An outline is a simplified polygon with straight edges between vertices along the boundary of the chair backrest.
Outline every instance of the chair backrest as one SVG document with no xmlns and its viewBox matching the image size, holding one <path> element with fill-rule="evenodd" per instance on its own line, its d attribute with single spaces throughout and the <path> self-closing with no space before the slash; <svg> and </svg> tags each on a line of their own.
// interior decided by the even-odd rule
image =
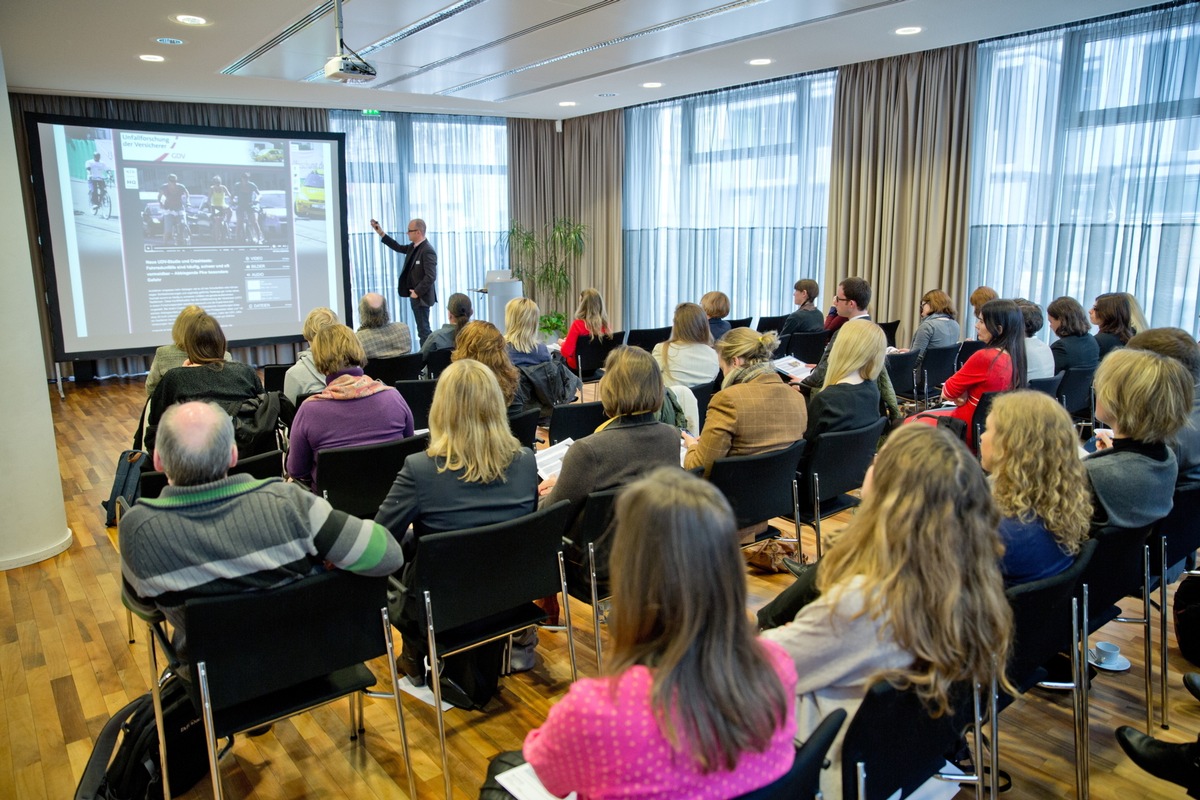
<svg viewBox="0 0 1200 800">
<path fill-rule="evenodd" d="M 896 339 L 897 331 L 901 320 L 895 320 L 893 321 L 878 323 L 880 328 L 884 331 L 888 347 L 896 347 Z"/>
<path fill-rule="evenodd" d="M 601 597 L 608 595 L 609 565 L 612 537 L 609 533 L 613 523 L 615 500 L 622 487 L 592 492 L 584 501 L 573 524 L 569 526 L 564 539 L 564 555 L 567 561 L 568 589 L 572 595 L 587 602 L 591 601 L 590 578 L 587 549 L 589 544 L 594 545 L 598 589 Z"/>
<path fill-rule="evenodd" d="M 793 333 L 788 343 L 788 353 L 802 362 L 808 364 L 814 364 L 819 362 L 829 339 L 828 333 L 822 331 L 807 333 Z"/>
<path fill-rule="evenodd" d="M 882 416 L 877 422 L 862 428 L 846 431 L 836 431 L 823 433 L 810 444 L 809 451 L 801 465 L 798 480 L 799 497 L 802 507 L 807 506 L 812 500 L 813 475 L 819 477 L 819 501 L 827 501 L 860 486 L 875 455 L 879 439 L 887 422 Z"/>
<path fill-rule="evenodd" d="M 577 440 L 591 434 L 606 418 L 601 401 L 584 403 L 572 403 L 556 405 L 551 416 L 549 428 L 550 445 L 556 444 L 568 438 Z"/>
<path fill-rule="evenodd" d="M 429 437 L 426 433 L 387 443 L 327 449 L 318 452 L 316 490 L 337 509 L 364 519 L 370 519 L 374 517 L 394 482 L 397 474 L 408 456 L 423 451 L 428 445 Z"/>
<path fill-rule="evenodd" d="M 1058 575 L 1010 587 L 1006 592 L 1013 614 L 1014 643 L 1008 666 L 1009 678 L 1021 692 L 1027 691 L 1037 680 L 1040 666 L 1056 653 L 1068 650 L 1072 638 L 1071 621 L 1071 603 L 1083 573 L 1093 556 L 1098 544 L 1095 539 L 1084 542 L 1070 567 Z"/>
<path fill-rule="evenodd" d="M 453 350 L 452 348 L 444 348 L 430 351 L 424 362 L 429 372 L 431 378 L 436 379 L 449 365 L 451 361 Z"/>
<path fill-rule="evenodd" d="M 1193 484 L 1188 486 L 1176 488 L 1171 512 L 1154 526 L 1155 539 L 1161 536 L 1166 536 L 1166 562 L 1169 568 L 1200 548 L 1200 484 Z M 1162 562 L 1152 559 L 1152 569 Z M 1156 552 L 1157 544 L 1151 549 Z"/>
<path fill-rule="evenodd" d="M 400 356 L 369 359 L 365 369 L 366 374 L 377 380 L 382 381 L 385 385 L 392 386 L 398 381 L 405 380 L 414 380 L 418 378 L 424 363 L 423 358 L 419 352 Z"/>
<path fill-rule="evenodd" d="M 780 337 L 776 344 L 776 346 L 772 353 L 772 358 L 781 358 L 789 355 L 790 341 L 793 335 L 794 334 L 785 334 Z"/>
<path fill-rule="evenodd" d="M 437 382 L 433 380 L 397 380 L 394 385 L 408 405 L 413 415 L 415 429 L 419 430 L 429 428 L 429 415 Z"/>
<path fill-rule="evenodd" d="M 769 785 L 740 796 L 734 800 L 814 800 L 820 790 L 819 779 L 829 749 L 845 721 L 847 714 L 843 709 L 834 709 L 796 751 L 792 766 L 787 773 Z"/>
<path fill-rule="evenodd" d="M 1081 583 L 1087 584 L 1089 589 L 1088 607 L 1089 633 L 1111 619 L 1111 615 L 1104 616 L 1119 600 L 1129 594 L 1140 591 L 1143 580 L 1143 551 L 1151 526 L 1133 529 L 1104 526 L 1092 530 L 1091 535 L 1097 542 L 1095 553 L 1083 572 Z"/>
<path fill-rule="evenodd" d="M 1069 412 L 1077 416 L 1091 417 L 1092 387 L 1095 371 L 1095 367 L 1074 367 L 1064 370 L 1061 374 L 1061 382 L 1058 389 L 1058 396 L 1060 401 Z"/>
<path fill-rule="evenodd" d="M 973 439 L 974 447 L 977 454 L 979 453 L 980 437 L 987 428 L 987 420 L 992 405 L 996 397 L 1005 392 L 986 392 L 981 395 L 972 417 Z"/>
<path fill-rule="evenodd" d="M 671 325 L 666 327 L 629 330 L 627 344 L 631 347 L 638 347 L 648 352 L 652 351 L 655 345 L 667 341 L 671 332 Z"/>
<path fill-rule="evenodd" d="M 507 416 L 511 432 L 520 441 L 522 445 L 531 449 L 536 449 L 537 428 L 540 415 L 540 408 L 536 406 Z"/>
<path fill-rule="evenodd" d="M 932 394 L 935 388 L 941 386 L 954 372 L 956 368 L 956 358 L 959 352 L 959 344 L 946 347 L 934 348 L 926 348 L 921 368 L 924 374 L 923 386 L 928 388 Z"/>
<path fill-rule="evenodd" d="M 792 483 L 800 460 L 805 451 L 806 443 L 802 439 L 776 451 L 760 454 L 719 458 L 713 464 L 708 478 L 724 495 L 731 505 L 740 529 L 778 516 L 791 517 L 793 510 Z"/>
<path fill-rule="evenodd" d="M 248 474 L 259 479 L 283 476 L 283 454 L 279 449 L 238 460 L 237 464 L 229 470 L 229 474 Z M 164 472 L 145 470 L 139 475 L 139 498 L 158 498 L 169 483 Z"/>
<path fill-rule="evenodd" d="M 386 653 L 380 611 L 387 606 L 387 577 L 368 578 L 334 570 L 265 591 L 247 592 L 186 601 L 184 609 L 189 659 L 194 677 L 200 662 L 205 662 L 214 711 L 300 684 L 342 668 L 362 663 Z"/>
<path fill-rule="evenodd" d="M 774 316 L 765 316 L 759 317 L 756 326 L 756 330 L 760 333 L 764 333 L 770 331 L 779 332 L 788 316 L 787 314 Z"/>
<path fill-rule="evenodd" d="M 955 362 L 955 370 L 959 369 L 968 360 L 970 356 L 986 347 L 986 343 L 976 340 L 967 339 L 961 342 L 958 346 L 958 351 Z"/>
<path fill-rule="evenodd" d="M 698 436 L 702 430 L 707 413 L 707 409 L 710 401 L 715 391 L 713 382 L 708 382 L 689 387 L 696 399 L 698 416 L 697 423 L 697 430 L 691 432 Z"/>
<path fill-rule="evenodd" d="M 939 771 L 944 766 L 946 754 L 956 749 L 961 730 L 971 719 L 971 714 L 964 712 L 971 695 L 967 687 L 959 686 L 952 690 L 954 712 L 932 718 L 918 695 L 912 690 L 900 691 L 881 680 L 868 689 L 862 703 L 847 729 L 842 748 L 843 800 L 884 800 L 900 789 L 905 797 Z M 860 761 L 866 765 L 867 798 L 859 798 L 857 782 L 857 765 Z"/>
<path fill-rule="evenodd" d="M 922 351 L 910 351 L 902 353 L 890 353 L 885 358 L 885 367 L 896 394 L 901 397 L 911 397 L 915 389 L 914 372 L 918 359 L 922 356 Z"/>
<path fill-rule="evenodd" d="M 275 391 L 282 392 L 284 388 L 284 383 L 287 370 L 291 368 L 292 364 L 269 364 L 263 366 L 263 381 L 264 391 L 269 392 Z"/>
<path fill-rule="evenodd" d="M 168 480 L 164 472 L 145 470 L 139 475 L 139 498 L 156 498 L 160 496 L 162 491 L 168 484 Z"/>
<path fill-rule="evenodd" d="M 1028 388 L 1032 390 L 1042 392 L 1056 398 L 1057 399 L 1059 390 L 1062 380 L 1063 373 L 1058 373 L 1049 378 L 1031 379 L 1028 380 Z"/>
<path fill-rule="evenodd" d="M 749 327 L 753 317 L 745 317 L 747 318 L 731 319 L 727 320 L 729 323 L 731 328 Z"/>
<path fill-rule="evenodd" d="M 435 632 L 447 630 L 494 615 L 561 591 L 558 555 L 562 548 L 562 537 L 571 510 L 569 501 L 563 501 L 510 521 L 458 531 L 419 536 L 411 583 L 418 597 L 427 589 L 431 596 Z"/>
<path fill-rule="evenodd" d="M 609 337 L 600 337 L 593 339 L 589 336 L 581 336 L 577 339 L 576 348 L 576 358 L 579 375 L 583 380 L 592 377 L 597 370 L 602 369 L 605 361 L 611 351 L 623 344 L 625 334 L 623 330 L 614 333 Z"/>
</svg>

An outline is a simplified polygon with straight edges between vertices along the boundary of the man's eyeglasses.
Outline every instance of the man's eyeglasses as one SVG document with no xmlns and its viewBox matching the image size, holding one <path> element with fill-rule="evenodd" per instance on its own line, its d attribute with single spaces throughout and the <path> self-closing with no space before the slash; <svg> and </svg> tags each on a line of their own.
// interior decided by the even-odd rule
<svg viewBox="0 0 1200 800">
<path fill-rule="evenodd" d="M 848 302 L 848 299 L 844 297 L 835 297 L 835 302 Z"/>
</svg>

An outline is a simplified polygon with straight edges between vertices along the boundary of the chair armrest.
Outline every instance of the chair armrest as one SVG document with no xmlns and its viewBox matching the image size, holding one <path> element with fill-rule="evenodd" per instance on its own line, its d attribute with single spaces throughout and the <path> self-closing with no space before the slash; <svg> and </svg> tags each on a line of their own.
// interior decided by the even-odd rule
<svg viewBox="0 0 1200 800">
<path fill-rule="evenodd" d="M 153 604 L 137 596 L 128 583 L 122 580 L 121 602 L 132 613 L 144 622 L 151 624 L 157 624 L 165 622 L 165 615 Z"/>
<path fill-rule="evenodd" d="M 118 526 L 122 517 L 131 507 L 131 503 L 122 495 L 117 497 L 116 502 L 115 519 Z"/>
</svg>

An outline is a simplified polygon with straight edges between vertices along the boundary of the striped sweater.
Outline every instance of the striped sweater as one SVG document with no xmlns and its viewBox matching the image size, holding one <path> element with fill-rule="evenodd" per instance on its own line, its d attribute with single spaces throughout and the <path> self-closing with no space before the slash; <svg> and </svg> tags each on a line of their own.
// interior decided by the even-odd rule
<svg viewBox="0 0 1200 800">
<path fill-rule="evenodd" d="M 167 487 L 160 498 L 140 500 L 121 520 L 119 533 L 123 577 L 135 594 L 158 605 L 179 632 L 182 619 L 182 605 L 187 599 L 276 587 L 320 571 L 325 561 L 339 568 L 371 576 L 390 574 L 402 567 L 403 558 L 398 544 L 383 526 L 334 510 L 326 500 L 277 478 L 257 480 L 247 475 L 234 475 L 214 482 L 193 487 Z"/>
</svg>

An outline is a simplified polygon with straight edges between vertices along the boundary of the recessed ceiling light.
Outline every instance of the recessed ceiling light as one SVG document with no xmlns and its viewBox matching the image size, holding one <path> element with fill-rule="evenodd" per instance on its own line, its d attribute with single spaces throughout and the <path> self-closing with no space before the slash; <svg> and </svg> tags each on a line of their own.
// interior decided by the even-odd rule
<svg viewBox="0 0 1200 800">
<path fill-rule="evenodd" d="M 578 104 L 574 101 L 562 101 L 557 104 L 561 107 L 573 107 Z"/>
<path fill-rule="evenodd" d="M 148 62 L 161 62 L 166 61 L 164 57 L 160 55 L 150 54 L 143 54 L 139 56 L 140 60 Z"/>
<path fill-rule="evenodd" d="M 902 27 L 895 30 L 895 34 L 904 36 L 917 34 L 921 32 L 923 28 L 916 26 L 908 26 L 906 27 Z"/>
<path fill-rule="evenodd" d="M 158 43 L 165 45 L 175 46 L 185 44 L 184 40 L 170 37 L 161 37 L 154 40 Z"/>
<path fill-rule="evenodd" d="M 748 65 L 755 66 L 763 66 L 770 65 L 774 60 L 767 58 L 754 58 L 756 59 L 751 59 L 746 62 Z"/>
<path fill-rule="evenodd" d="M 660 88 L 664 85 L 660 82 L 646 82 L 641 84 L 642 88 L 653 89 Z"/>
<path fill-rule="evenodd" d="M 599 97 L 607 98 L 609 97 L 613 97 L 617 96 L 617 93 L 611 92 L 604 92 L 596 95 Z"/>
<path fill-rule="evenodd" d="M 208 21 L 204 18 L 199 16 L 184 14 L 179 14 L 170 18 L 181 24 L 195 26 L 206 25 Z"/>
</svg>

